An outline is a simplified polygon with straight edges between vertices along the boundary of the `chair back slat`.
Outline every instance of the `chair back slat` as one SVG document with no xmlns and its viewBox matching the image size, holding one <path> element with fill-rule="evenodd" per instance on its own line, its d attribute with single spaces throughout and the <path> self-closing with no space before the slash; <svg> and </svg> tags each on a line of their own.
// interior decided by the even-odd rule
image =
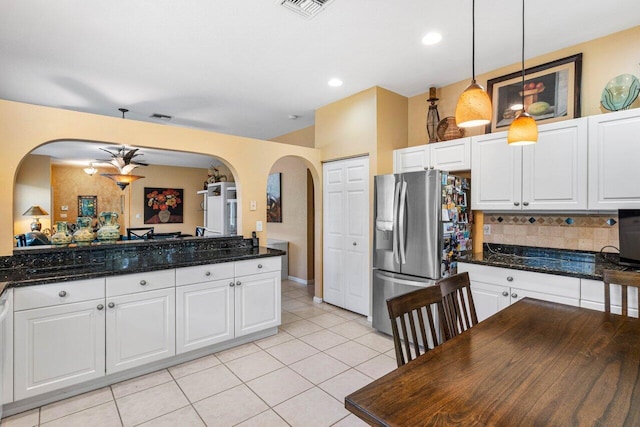
<svg viewBox="0 0 640 427">
<path fill-rule="evenodd" d="M 640 272 L 609 270 L 604 270 L 603 273 L 605 305 L 605 312 L 611 312 L 611 284 L 619 285 L 621 289 L 621 311 L 623 316 L 629 316 L 629 299 L 628 297 L 629 287 L 638 289 L 638 294 L 640 297 Z"/>
<path fill-rule="evenodd" d="M 465 272 L 438 281 L 441 290 L 443 302 L 444 317 L 446 325 L 445 331 L 449 333 L 449 339 L 476 325 L 478 321 L 470 285 L 469 275 Z"/>
<path fill-rule="evenodd" d="M 443 317 L 442 302 L 440 289 L 437 285 L 424 288 L 402 295 L 387 300 L 387 306 L 391 323 L 398 368 L 416 357 L 443 342 L 449 334 L 443 330 L 444 324 L 437 319 Z M 436 317 L 432 310 L 436 310 Z"/>
</svg>

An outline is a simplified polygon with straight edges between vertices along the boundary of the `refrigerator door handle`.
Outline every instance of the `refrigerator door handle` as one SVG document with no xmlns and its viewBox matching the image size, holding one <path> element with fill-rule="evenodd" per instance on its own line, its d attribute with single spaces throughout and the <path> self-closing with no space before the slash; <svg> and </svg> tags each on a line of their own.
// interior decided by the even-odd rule
<svg viewBox="0 0 640 427">
<path fill-rule="evenodd" d="M 399 264 L 398 243 L 398 232 L 399 234 L 398 225 L 398 206 L 401 183 L 399 181 L 396 185 L 393 202 L 393 235 L 392 246 L 394 259 L 396 264 Z"/>
<path fill-rule="evenodd" d="M 405 241 L 404 219 L 405 213 L 407 190 L 407 184 L 404 180 L 402 183 L 398 214 L 399 228 L 398 226 L 399 239 L 398 243 L 400 256 L 400 260 L 401 264 L 406 264 Z"/>
</svg>

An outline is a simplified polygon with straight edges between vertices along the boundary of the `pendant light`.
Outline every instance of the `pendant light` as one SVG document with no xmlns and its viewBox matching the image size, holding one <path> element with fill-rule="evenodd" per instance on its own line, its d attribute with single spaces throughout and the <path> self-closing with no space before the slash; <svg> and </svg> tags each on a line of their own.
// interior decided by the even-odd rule
<svg viewBox="0 0 640 427">
<path fill-rule="evenodd" d="M 534 144 L 537 142 L 538 136 L 538 132 L 537 125 L 534 118 L 526 112 L 524 98 L 525 100 L 525 76 L 524 57 L 525 35 L 525 0 L 522 0 L 522 87 L 521 91 L 522 101 L 522 108 L 515 119 L 511 124 L 508 131 L 507 141 L 509 145 L 514 145 L 514 146 Z"/>
<path fill-rule="evenodd" d="M 482 86 L 477 83 L 475 79 L 475 0 L 472 0 L 472 80 L 470 84 L 463 92 L 458 100 L 455 112 L 456 123 L 458 127 L 471 127 L 489 124 L 491 120 L 492 112 L 491 102 L 488 95 Z"/>
</svg>

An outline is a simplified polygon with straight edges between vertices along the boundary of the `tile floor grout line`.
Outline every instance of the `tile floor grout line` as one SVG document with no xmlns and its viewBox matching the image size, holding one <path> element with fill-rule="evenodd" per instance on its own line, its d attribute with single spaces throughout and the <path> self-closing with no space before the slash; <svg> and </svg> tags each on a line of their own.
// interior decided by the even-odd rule
<svg viewBox="0 0 640 427">
<path fill-rule="evenodd" d="M 110 384 L 109 389 L 110 391 L 112 396 L 115 407 L 119 417 L 121 426 L 124 426 L 124 422 L 122 418 L 122 414 L 120 413 L 120 409 L 117 403 L 117 400 L 113 391 L 113 389 L 111 385 Z"/>
</svg>

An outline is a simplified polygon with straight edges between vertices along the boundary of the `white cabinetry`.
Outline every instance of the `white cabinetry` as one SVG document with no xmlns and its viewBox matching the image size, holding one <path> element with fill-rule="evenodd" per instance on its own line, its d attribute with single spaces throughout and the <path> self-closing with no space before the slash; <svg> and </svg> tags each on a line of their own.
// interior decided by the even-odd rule
<svg viewBox="0 0 640 427">
<path fill-rule="evenodd" d="M 471 138 L 467 137 L 449 141 L 434 143 L 402 149 L 394 150 L 394 173 L 399 173 L 417 171 L 428 169 L 435 169 L 447 171 L 452 171 L 469 170 L 471 167 Z"/>
<path fill-rule="evenodd" d="M 175 355 L 175 270 L 163 270 L 144 273 L 108 277 L 106 285 L 107 302 L 106 333 L 106 358 L 108 374 L 139 366 Z"/>
<path fill-rule="evenodd" d="M 329 162 L 323 165 L 323 257 L 324 292 L 322 297 L 327 302 L 361 314 L 369 315 L 370 293 L 369 212 L 369 157 L 360 157 L 346 160 Z"/>
<path fill-rule="evenodd" d="M 581 279 L 581 295 L 580 306 L 586 308 L 592 309 L 600 311 L 604 311 L 604 282 L 587 279 Z M 615 284 L 611 284 L 611 312 L 621 315 L 621 294 L 622 290 L 620 286 Z M 629 315 L 633 317 L 638 317 L 638 288 L 628 287 L 628 299 Z"/>
<path fill-rule="evenodd" d="M 0 409 L 3 404 L 9 403 L 13 401 L 13 325 L 13 289 L 7 289 L 0 297 L 0 385 Z M 2 411 L 0 410 L 0 418 Z"/>
<path fill-rule="evenodd" d="M 539 136 L 537 144 L 521 147 L 513 147 L 506 144 L 507 132 L 501 132 L 473 137 L 472 180 L 474 188 L 472 194 L 472 209 L 489 211 L 520 210 L 585 210 L 587 206 L 587 118 L 571 120 L 539 126 Z"/>
<path fill-rule="evenodd" d="M 606 210 L 615 210 L 621 208 L 640 208 L 640 165 L 640 109 L 634 109 L 589 117 L 589 209 Z"/>
<path fill-rule="evenodd" d="M 281 284 L 280 275 L 281 261 L 279 256 L 259 259 L 176 269 L 177 290 L 176 335 L 177 354 L 185 352 L 277 326 L 281 323 Z"/>
<path fill-rule="evenodd" d="M 15 288 L 14 341 L 14 400 L 18 400 L 79 383 L 105 375 L 105 294 L 104 279 L 94 279 L 66 283 Z"/>
<path fill-rule="evenodd" d="M 580 279 L 576 278 L 540 273 L 509 269 L 476 264 L 458 263 L 458 272 L 468 272 L 470 277 L 472 293 L 479 321 L 483 320 L 520 299 L 527 297 L 575 306 L 580 306 Z"/>
</svg>

